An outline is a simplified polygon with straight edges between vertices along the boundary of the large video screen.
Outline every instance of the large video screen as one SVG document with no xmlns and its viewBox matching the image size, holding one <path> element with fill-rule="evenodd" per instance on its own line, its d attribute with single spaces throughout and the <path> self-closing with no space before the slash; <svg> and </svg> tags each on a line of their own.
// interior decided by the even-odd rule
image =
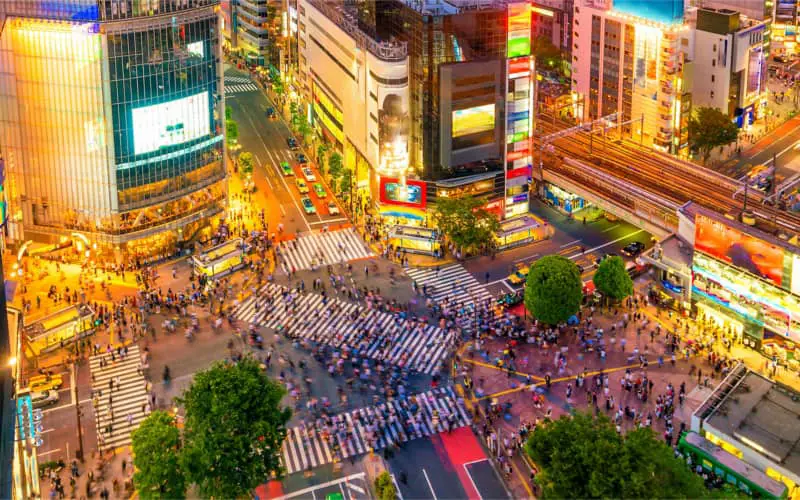
<svg viewBox="0 0 800 500">
<path fill-rule="evenodd" d="M 495 104 L 487 104 L 466 109 L 456 110 L 452 112 L 452 137 L 459 137 L 476 134 L 494 129 L 495 125 Z"/>
<path fill-rule="evenodd" d="M 406 206 L 423 209 L 426 204 L 426 183 L 421 181 L 407 180 L 403 183 L 397 178 L 380 177 L 380 201 L 385 204 Z"/>
<path fill-rule="evenodd" d="M 134 153 L 138 155 L 152 152 L 167 147 L 184 143 L 210 134 L 209 93 L 205 91 L 194 95 L 158 104 L 136 108 L 132 109 L 132 119 L 134 131 Z"/>
<path fill-rule="evenodd" d="M 745 270 L 755 275 L 769 280 L 778 286 L 782 285 L 784 253 L 783 249 L 751 236 L 729 226 L 699 214 L 696 218 L 695 248 L 711 256 Z"/>
</svg>

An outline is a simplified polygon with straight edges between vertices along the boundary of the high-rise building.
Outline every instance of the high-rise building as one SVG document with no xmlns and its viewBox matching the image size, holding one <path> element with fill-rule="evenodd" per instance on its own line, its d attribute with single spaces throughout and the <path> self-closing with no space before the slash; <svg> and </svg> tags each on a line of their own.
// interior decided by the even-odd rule
<svg viewBox="0 0 800 500">
<path fill-rule="evenodd" d="M 11 239 L 57 242 L 73 238 L 77 243 L 117 254 L 156 256 L 173 252 L 200 235 L 212 217 L 223 211 L 226 200 L 226 171 L 223 159 L 223 99 L 221 78 L 219 0 L 11 0 L 0 3 L 0 148 L 6 164 L 6 190 L 9 207 L 9 232 Z"/>
<path fill-rule="evenodd" d="M 583 0 L 575 3 L 573 24 L 572 89 L 582 106 L 577 112 L 585 121 L 615 114 L 617 123 L 624 123 L 622 133 L 657 149 L 675 154 L 682 154 L 688 150 L 688 117 L 691 104 L 691 97 L 683 77 L 684 66 L 690 49 L 690 28 L 682 19 L 665 22 L 674 10 L 671 2 L 664 2 L 669 8 L 646 9 L 648 4 L 659 5 L 663 2 L 614 2 L 603 0 Z M 618 3 L 627 10 L 622 12 L 615 9 Z"/>
<path fill-rule="evenodd" d="M 268 0 L 235 0 L 236 4 L 233 16 L 236 20 L 236 42 L 238 47 L 249 62 L 256 64 L 263 65 L 269 60 L 269 53 L 272 40 L 271 28 L 277 12 L 276 5 Z"/>
</svg>

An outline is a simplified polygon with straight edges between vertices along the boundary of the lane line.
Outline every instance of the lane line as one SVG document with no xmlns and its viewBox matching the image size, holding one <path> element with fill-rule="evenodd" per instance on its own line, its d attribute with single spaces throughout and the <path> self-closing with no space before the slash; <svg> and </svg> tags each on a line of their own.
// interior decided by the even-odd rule
<svg viewBox="0 0 800 500">
<path fill-rule="evenodd" d="M 560 246 L 560 248 L 565 248 L 576 244 L 581 242 L 580 238 L 579 240 L 575 240 Z"/>
<path fill-rule="evenodd" d="M 46 452 L 39 452 L 38 451 L 37 456 L 40 457 L 61 451 L 61 449 L 53 449 L 55 450 L 50 450 Z"/>
<path fill-rule="evenodd" d="M 538 258 L 541 255 L 537 253 L 538 254 L 533 254 L 532 256 L 528 256 L 520 258 L 513 260 L 514 263 L 518 262 L 530 260 Z"/>
<path fill-rule="evenodd" d="M 465 472 L 477 494 L 479 498 L 479 500 L 483 500 L 483 497 L 467 467 L 467 463 L 461 464 L 464 468 Z M 488 461 L 487 459 L 483 459 L 475 462 L 471 462 L 469 463 L 474 463 L 482 461 Z"/>
<path fill-rule="evenodd" d="M 620 224 L 616 224 L 616 225 L 610 227 L 602 231 L 603 233 L 608 232 L 620 226 Z"/>
<path fill-rule="evenodd" d="M 352 479 L 362 479 L 366 476 L 366 472 L 360 472 L 346 477 L 332 480 L 327 482 L 312 486 L 296 491 L 287 494 L 276 498 L 275 500 L 286 500 L 301 495 L 309 493 L 313 494 L 314 490 L 321 489 L 326 487 L 333 486 Z"/>
<path fill-rule="evenodd" d="M 635 236 L 645 231 L 643 229 L 639 229 L 639 230 L 606 243 L 584 251 L 583 253 L 578 253 L 567 258 L 574 259 L 582 255 L 588 254 L 606 247 L 628 238 Z"/>
<path fill-rule="evenodd" d="M 516 289 L 512 287 L 509 283 L 506 282 L 506 280 L 502 280 L 503 285 L 509 290 L 513 293 L 516 292 Z"/>
<path fill-rule="evenodd" d="M 433 500 L 438 500 L 438 497 L 437 497 L 434 489 L 433 488 L 426 471 L 423 467 L 422 471 L 429 488 L 433 496 Z"/>
</svg>

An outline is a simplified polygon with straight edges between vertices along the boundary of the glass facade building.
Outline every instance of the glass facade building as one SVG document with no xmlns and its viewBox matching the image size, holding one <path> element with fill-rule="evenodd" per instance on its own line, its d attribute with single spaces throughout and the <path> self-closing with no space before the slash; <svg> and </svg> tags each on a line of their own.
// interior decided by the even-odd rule
<svg viewBox="0 0 800 500">
<path fill-rule="evenodd" d="M 0 147 L 6 160 L 10 237 L 17 240 L 56 241 L 80 232 L 103 249 L 122 254 L 168 254 L 196 237 L 209 220 L 224 208 L 226 192 L 222 116 L 223 111 L 218 4 L 210 0 L 95 0 L 76 0 L 59 2 L 5 1 L 3 30 L 0 34 Z"/>
</svg>

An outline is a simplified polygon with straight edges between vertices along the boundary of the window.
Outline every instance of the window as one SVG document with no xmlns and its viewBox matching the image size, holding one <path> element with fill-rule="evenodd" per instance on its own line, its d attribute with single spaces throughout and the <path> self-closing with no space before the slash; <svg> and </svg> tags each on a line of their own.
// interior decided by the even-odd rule
<svg viewBox="0 0 800 500">
<path fill-rule="evenodd" d="M 712 59 L 712 67 L 715 67 L 716 65 L 716 59 Z"/>
<path fill-rule="evenodd" d="M 715 44 L 714 43 L 712 48 L 713 52 L 716 52 L 717 50 L 717 45 Z"/>
<path fill-rule="evenodd" d="M 713 99 L 715 95 L 714 92 L 715 91 L 710 91 L 710 98 Z"/>
<path fill-rule="evenodd" d="M 711 77 L 711 82 L 714 83 L 715 81 L 715 75 L 712 74 Z"/>
</svg>

